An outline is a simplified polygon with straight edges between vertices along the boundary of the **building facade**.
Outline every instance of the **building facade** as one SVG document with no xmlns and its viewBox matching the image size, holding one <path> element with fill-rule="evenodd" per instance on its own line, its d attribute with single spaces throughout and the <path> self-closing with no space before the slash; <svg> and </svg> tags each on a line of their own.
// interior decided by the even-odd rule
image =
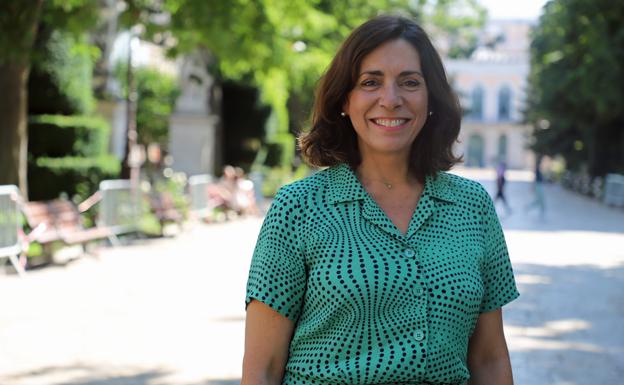
<svg viewBox="0 0 624 385">
<path fill-rule="evenodd" d="M 484 32 L 481 45 L 469 59 L 446 59 L 445 63 L 447 72 L 453 87 L 459 96 L 464 113 L 459 140 L 455 148 L 456 154 L 463 155 L 465 167 L 492 167 L 503 160 L 509 168 L 526 169 L 532 167 L 533 155 L 528 148 L 530 127 L 522 123 L 526 87 L 529 70 L 529 32 L 531 24 L 526 21 L 495 21 L 490 23 Z"/>
</svg>

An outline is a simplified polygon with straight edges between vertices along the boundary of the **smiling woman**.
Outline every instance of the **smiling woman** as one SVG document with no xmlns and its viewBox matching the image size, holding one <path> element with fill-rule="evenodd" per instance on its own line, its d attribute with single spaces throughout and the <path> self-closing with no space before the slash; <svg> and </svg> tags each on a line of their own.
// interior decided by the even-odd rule
<svg viewBox="0 0 624 385">
<path fill-rule="evenodd" d="M 412 144 L 422 128 L 428 116 L 428 94 L 425 80 L 422 74 L 419 55 L 410 43 L 399 38 L 383 44 L 365 58 L 361 66 L 361 72 L 356 85 L 349 94 L 344 107 L 345 115 L 349 116 L 358 138 L 358 147 L 362 158 L 374 157 L 376 153 L 403 153 L 407 159 Z"/>
<path fill-rule="evenodd" d="M 425 113 L 412 116 L 411 127 L 421 126 L 412 141 L 409 156 L 410 173 L 422 182 L 425 175 L 434 173 L 439 170 L 449 170 L 459 159 L 452 154 L 452 147 L 459 133 L 461 117 L 461 107 L 447 80 L 442 62 L 424 30 L 414 23 L 404 26 L 388 22 L 393 17 L 379 17 L 361 26 L 347 38 L 320 82 L 314 108 L 311 130 L 299 137 L 302 153 L 309 164 L 322 167 L 346 163 L 356 170 L 362 160 L 358 145 L 359 139 L 354 128 L 362 127 L 357 119 L 396 117 L 397 109 L 406 114 L 408 107 L 413 108 L 417 97 L 425 104 Z M 383 95 L 382 104 L 373 113 L 382 115 L 376 116 L 354 114 L 347 111 L 350 98 L 355 101 L 364 100 L 363 94 L 369 95 L 367 101 Z M 396 106 L 388 112 L 386 103 L 402 103 L 407 101 L 409 105 Z"/>
<path fill-rule="evenodd" d="M 259 384 L 409 384 L 413 385 L 472 384 L 512 385 L 511 369 L 502 326 L 501 307 L 518 296 L 504 237 L 490 197 L 483 187 L 474 182 L 445 172 L 459 160 L 450 152 L 460 128 L 460 108 L 447 80 L 441 60 L 424 31 L 409 19 L 384 15 L 364 23 L 347 38 L 318 86 L 311 131 L 300 137 L 301 149 L 309 164 L 329 168 L 280 189 L 263 223 L 252 259 L 246 295 L 247 313 L 242 385 Z"/>
</svg>

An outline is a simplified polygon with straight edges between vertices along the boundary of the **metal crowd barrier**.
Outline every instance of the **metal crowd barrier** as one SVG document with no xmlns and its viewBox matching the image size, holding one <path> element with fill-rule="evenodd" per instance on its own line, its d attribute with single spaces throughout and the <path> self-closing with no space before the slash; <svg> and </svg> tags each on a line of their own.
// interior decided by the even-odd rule
<svg viewBox="0 0 624 385">
<path fill-rule="evenodd" d="M 210 204 L 207 190 L 209 185 L 215 181 L 212 175 L 205 174 L 191 176 L 188 180 L 189 192 L 191 200 L 191 204 L 190 213 L 194 218 L 203 219 L 211 215 L 212 209 Z"/>
<path fill-rule="evenodd" d="M 20 225 L 21 227 L 20 218 L 19 199 L 20 195 L 19 190 L 15 185 L 4 185 L 0 187 L 0 260 L 8 257 L 10 261 L 20 276 L 24 276 L 25 272 L 23 268 L 20 264 L 17 257 L 23 252 L 19 235 Z"/>
<path fill-rule="evenodd" d="M 141 203 L 142 205 L 140 185 L 133 190 L 130 180 L 105 180 L 100 183 L 99 188 L 101 194 L 100 209 L 98 219 L 98 226 L 109 228 L 114 235 L 118 235 L 138 231 L 141 217 Z M 111 239 L 112 244 L 118 243 L 116 237 Z"/>
<path fill-rule="evenodd" d="M 620 207 L 624 207 L 624 175 L 616 174 L 608 174 L 605 179 L 604 188 L 603 202 L 608 205 L 613 206 Z"/>
</svg>

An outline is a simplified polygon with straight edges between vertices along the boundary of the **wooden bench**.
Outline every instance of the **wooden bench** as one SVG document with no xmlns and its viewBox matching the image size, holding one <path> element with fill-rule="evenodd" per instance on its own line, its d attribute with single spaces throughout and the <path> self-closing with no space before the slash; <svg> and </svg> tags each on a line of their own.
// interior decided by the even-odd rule
<svg viewBox="0 0 624 385">
<path fill-rule="evenodd" d="M 67 245 L 80 245 L 84 248 L 85 244 L 91 241 L 107 238 L 112 235 L 111 231 L 106 228 L 97 227 L 91 228 L 84 228 L 82 222 L 82 218 L 77 208 L 72 202 L 66 200 L 58 199 L 56 200 L 41 202 L 27 202 L 23 204 L 22 210 L 29 226 L 34 229 L 39 227 L 40 230 L 34 240 L 42 245 L 45 249 L 54 242 L 59 241 Z"/>
</svg>

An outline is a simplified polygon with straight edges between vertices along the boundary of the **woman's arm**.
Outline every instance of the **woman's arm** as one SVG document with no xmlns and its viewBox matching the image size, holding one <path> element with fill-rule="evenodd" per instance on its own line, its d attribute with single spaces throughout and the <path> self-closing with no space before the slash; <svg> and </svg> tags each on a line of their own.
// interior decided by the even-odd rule
<svg viewBox="0 0 624 385">
<path fill-rule="evenodd" d="M 503 329 L 502 314 L 501 308 L 490 312 L 482 313 L 479 317 L 474 332 L 469 341 L 468 354 L 468 365 L 471 377 L 469 385 L 513 385 L 512 371 Z"/>
<path fill-rule="evenodd" d="M 294 323 L 265 304 L 256 300 L 252 300 L 247 307 L 245 338 L 245 350 L 243 362 L 243 371 L 241 385 L 277 385 L 281 384 L 288 356 L 289 346 L 294 328 Z"/>
</svg>

